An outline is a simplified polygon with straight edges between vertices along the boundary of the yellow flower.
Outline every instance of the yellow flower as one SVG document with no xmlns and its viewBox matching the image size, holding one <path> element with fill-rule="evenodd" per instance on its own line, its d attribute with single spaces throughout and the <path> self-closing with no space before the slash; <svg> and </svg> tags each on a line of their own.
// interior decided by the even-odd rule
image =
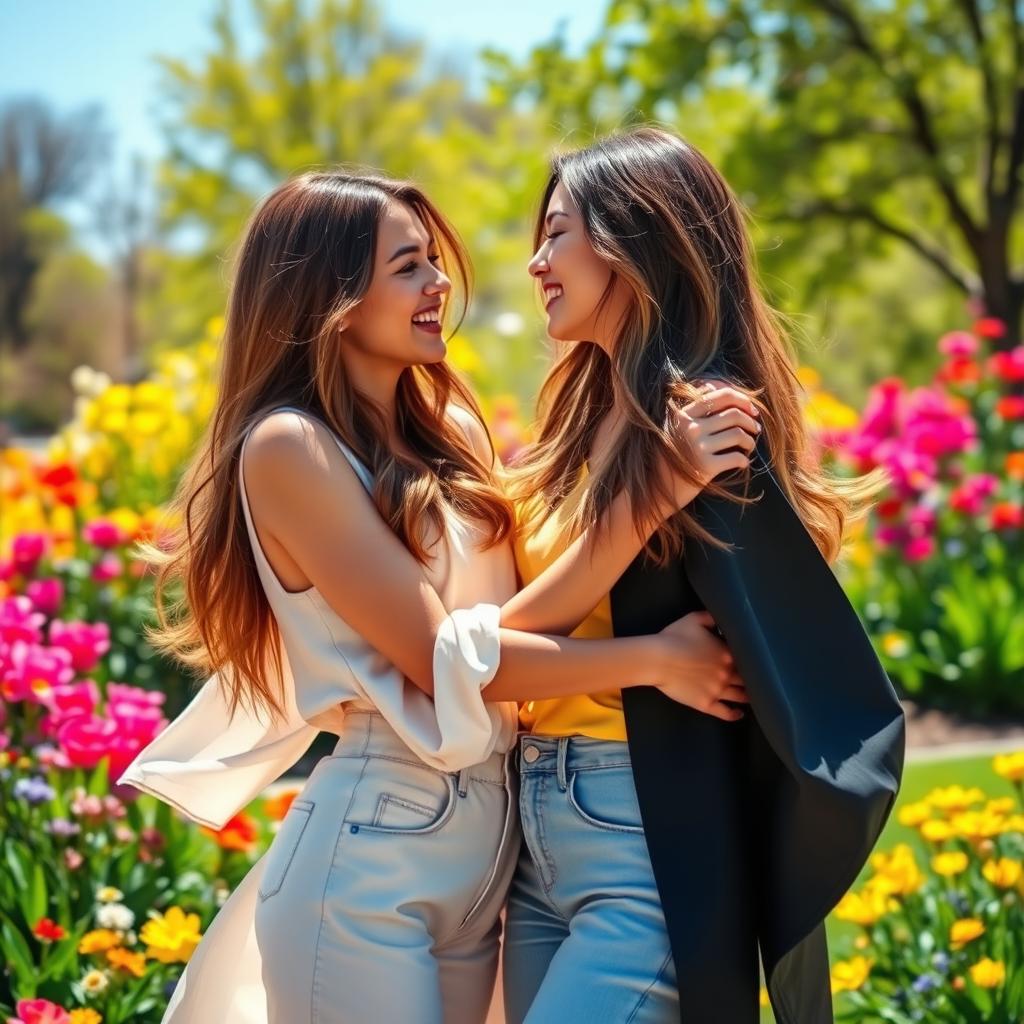
<svg viewBox="0 0 1024 1024">
<path fill-rule="evenodd" d="M 121 948 L 114 948 L 107 951 L 107 959 L 110 965 L 124 970 L 138 978 L 142 978 L 145 973 L 145 957 L 142 953 L 134 952 Z"/>
<path fill-rule="evenodd" d="M 831 976 L 831 990 L 833 994 L 842 991 L 853 991 L 861 987 L 867 979 L 873 962 L 862 956 L 856 956 L 849 960 L 836 962 L 833 966 Z"/>
<path fill-rule="evenodd" d="M 920 827 L 920 833 L 925 840 L 936 843 L 940 843 L 949 839 L 956 833 L 953 827 L 948 821 L 932 819 L 922 823 Z"/>
<path fill-rule="evenodd" d="M 103 970 L 94 969 L 87 972 L 81 980 L 81 984 L 82 988 L 87 995 L 97 995 L 103 992 L 107 988 L 109 981 L 107 974 Z"/>
<path fill-rule="evenodd" d="M 973 787 L 966 789 L 958 784 L 934 789 L 925 797 L 925 801 L 934 807 L 950 814 L 967 809 L 973 804 L 981 802 L 985 799 L 985 794 L 979 787 Z"/>
<path fill-rule="evenodd" d="M 835 914 L 838 919 L 866 926 L 873 924 L 886 914 L 891 908 L 889 899 L 885 893 L 866 886 L 861 893 L 850 892 L 843 897 L 835 909 Z"/>
<path fill-rule="evenodd" d="M 867 882 L 869 886 L 878 888 L 892 895 L 907 895 L 917 890 L 924 884 L 925 878 L 918 866 L 912 849 L 907 843 L 900 843 L 889 853 L 882 852 L 874 855 L 871 860 L 877 874 Z"/>
<path fill-rule="evenodd" d="M 1010 781 L 1019 781 L 1024 780 L 1024 750 L 1012 753 L 996 755 L 993 761 L 993 768 L 996 774 Z"/>
<path fill-rule="evenodd" d="M 102 1015 L 96 1011 L 90 1008 L 78 1008 L 70 1011 L 69 1018 L 69 1024 L 102 1024 Z"/>
<path fill-rule="evenodd" d="M 1005 977 L 1005 965 L 1000 961 L 994 961 L 986 957 L 969 968 L 971 977 L 975 984 L 983 988 L 992 988 L 1003 984 Z"/>
<path fill-rule="evenodd" d="M 1024 867 L 1021 861 L 1014 860 L 1003 856 L 998 860 L 990 860 L 985 862 L 982 868 L 983 875 L 990 883 L 999 888 L 1013 888 L 1021 878 Z"/>
<path fill-rule="evenodd" d="M 115 887 L 111 886 L 102 886 L 97 891 L 97 901 L 103 903 L 110 903 L 121 902 L 124 897 L 123 892 Z"/>
<path fill-rule="evenodd" d="M 78 950 L 79 954 L 89 954 L 99 952 L 104 952 L 120 945 L 121 938 L 115 931 L 108 929 L 98 929 L 85 933 L 79 943 Z"/>
<path fill-rule="evenodd" d="M 910 653 L 911 647 L 905 634 L 897 631 L 891 631 L 884 634 L 881 639 L 882 651 L 891 658 L 901 658 Z M 914 806 L 929 806 L 923 802 Z"/>
<path fill-rule="evenodd" d="M 983 810 L 983 813 L 994 815 L 1006 815 L 1013 811 L 1015 804 L 1014 798 L 1008 796 L 1000 798 L 988 800 Z"/>
<path fill-rule="evenodd" d="M 957 920 L 953 923 L 950 930 L 950 937 L 951 947 L 955 950 L 961 948 L 969 942 L 981 936 L 985 931 L 984 925 L 980 920 L 971 918 Z"/>
<path fill-rule="evenodd" d="M 931 813 L 931 807 L 927 802 L 923 801 L 917 802 L 905 805 L 898 813 L 898 819 L 900 824 L 909 827 L 916 827 L 927 821 Z"/>
<path fill-rule="evenodd" d="M 951 820 L 951 824 L 956 834 L 969 840 L 976 841 L 999 835 L 1003 832 L 1005 819 L 1001 816 L 978 811 L 968 811 L 954 814 Z"/>
<path fill-rule="evenodd" d="M 948 877 L 962 873 L 968 866 L 968 856 L 961 851 L 938 853 L 931 861 L 931 865 L 935 873 L 943 877 Z"/>
<path fill-rule="evenodd" d="M 162 915 L 156 914 L 143 926 L 140 938 L 147 946 L 147 956 L 164 963 L 187 962 L 200 941 L 199 918 L 195 913 L 186 914 L 180 907 L 172 906 Z"/>
</svg>

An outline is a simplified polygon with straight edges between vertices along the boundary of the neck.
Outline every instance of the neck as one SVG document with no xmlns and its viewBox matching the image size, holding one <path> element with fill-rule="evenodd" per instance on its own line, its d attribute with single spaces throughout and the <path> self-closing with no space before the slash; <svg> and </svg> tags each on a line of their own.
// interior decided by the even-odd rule
<svg viewBox="0 0 1024 1024">
<path fill-rule="evenodd" d="M 389 440 L 393 439 L 396 429 L 395 417 L 397 384 L 400 376 L 405 367 L 389 361 L 380 360 L 359 351 L 350 349 L 342 356 L 350 382 L 355 390 L 372 401 L 384 411 L 388 425 Z"/>
</svg>

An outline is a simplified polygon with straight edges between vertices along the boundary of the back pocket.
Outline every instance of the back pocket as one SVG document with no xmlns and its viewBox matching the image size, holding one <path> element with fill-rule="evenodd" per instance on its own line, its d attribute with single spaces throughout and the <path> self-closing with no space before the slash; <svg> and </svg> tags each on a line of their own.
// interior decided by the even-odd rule
<svg viewBox="0 0 1024 1024">
<path fill-rule="evenodd" d="M 297 798 L 292 803 L 267 853 L 263 876 L 258 891 L 259 897 L 264 901 L 278 892 L 283 884 L 287 873 L 310 818 L 315 803 Z"/>
<path fill-rule="evenodd" d="M 346 824 L 356 825 L 363 831 L 411 835 L 436 832 L 446 823 L 454 811 L 456 799 L 455 780 L 451 775 L 425 765 L 384 757 L 368 755 L 365 769 L 356 788 L 354 798 L 345 819 Z"/>
</svg>

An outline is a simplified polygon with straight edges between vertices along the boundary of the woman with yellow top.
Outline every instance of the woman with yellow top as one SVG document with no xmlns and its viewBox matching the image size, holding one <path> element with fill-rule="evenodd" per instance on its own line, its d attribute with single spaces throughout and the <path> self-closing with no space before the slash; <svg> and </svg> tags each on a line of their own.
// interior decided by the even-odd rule
<svg viewBox="0 0 1024 1024">
<path fill-rule="evenodd" d="M 881 481 L 831 479 L 812 457 L 792 360 L 778 324 L 755 283 L 752 253 L 740 205 L 720 175 L 696 149 L 667 131 L 643 126 L 555 159 L 539 213 L 531 271 L 543 296 L 549 336 L 567 345 L 542 386 L 537 440 L 511 466 L 507 488 L 517 507 L 517 563 L 525 596 L 578 536 L 595 531 L 594 563 L 624 570 L 587 617 L 563 613 L 561 633 L 592 638 L 639 635 L 684 615 L 720 632 L 735 663 L 703 701 L 675 704 L 648 686 L 523 702 L 519 752 L 522 846 L 507 909 L 504 984 L 507 1024 L 566 1022 L 729 1024 L 758 1020 L 758 953 L 779 1024 L 821 1024 L 832 1019 L 823 919 L 859 872 L 892 806 L 902 769 L 903 723 L 901 708 L 859 621 L 831 571 L 847 521 L 864 510 Z M 675 442 L 674 413 L 684 402 L 694 418 L 683 429 L 741 444 L 746 413 L 699 409 L 700 383 L 723 379 L 756 403 L 762 429 L 749 465 L 709 480 L 696 500 L 662 523 L 635 551 L 616 541 L 614 509 L 627 506 L 639 524 L 664 505 L 668 479 L 697 479 L 698 452 Z M 511 600 L 502 610 L 502 627 L 527 630 L 559 621 L 557 610 Z M 750 700 L 744 717 L 735 700 Z"/>
</svg>

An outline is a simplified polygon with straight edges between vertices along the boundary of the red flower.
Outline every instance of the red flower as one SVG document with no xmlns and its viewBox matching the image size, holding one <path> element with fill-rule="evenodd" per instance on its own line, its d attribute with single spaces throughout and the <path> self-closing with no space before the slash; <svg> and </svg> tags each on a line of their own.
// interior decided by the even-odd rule
<svg viewBox="0 0 1024 1024">
<path fill-rule="evenodd" d="M 1018 529 L 1024 526 L 1024 507 L 1010 502 L 1000 502 L 993 505 L 991 512 L 991 524 L 994 529 Z"/>
<path fill-rule="evenodd" d="M 951 358 L 947 364 L 938 371 L 937 380 L 953 383 L 962 383 L 975 382 L 981 379 L 981 369 L 978 363 L 971 358 Z"/>
<path fill-rule="evenodd" d="M 991 339 L 997 339 L 1003 337 L 1006 333 L 1006 325 L 1001 319 L 994 317 L 984 317 L 979 319 L 974 323 L 973 332 L 980 337 Z"/>
<path fill-rule="evenodd" d="M 60 489 L 77 480 L 77 475 L 74 465 L 69 462 L 60 462 L 39 471 L 38 476 L 41 483 L 55 489 Z"/>
<path fill-rule="evenodd" d="M 903 504 L 900 498 L 888 498 L 879 501 L 876 511 L 880 519 L 887 520 L 897 519 L 902 511 Z"/>
<path fill-rule="evenodd" d="M 49 918 L 43 917 L 37 922 L 33 928 L 33 934 L 41 940 L 47 942 L 59 941 L 65 937 L 66 933 L 62 927 Z"/>
<path fill-rule="evenodd" d="M 1000 417 L 1006 420 L 1015 420 L 1024 419 L 1024 397 L 1018 396 L 1006 396 L 998 400 L 996 407 L 996 411 Z"/>
<path fill-rule="evenodd" d="M 221 830 L 217 831 L 203 827 L 201 831 L 215 840 L 220 847 L 227 850 L 236 850 L 244 852 L 249 852 L 254 848 L 259 838 L 259 833 L 256 821 L 244 811 L 231 818 Z"/>
</svg>

